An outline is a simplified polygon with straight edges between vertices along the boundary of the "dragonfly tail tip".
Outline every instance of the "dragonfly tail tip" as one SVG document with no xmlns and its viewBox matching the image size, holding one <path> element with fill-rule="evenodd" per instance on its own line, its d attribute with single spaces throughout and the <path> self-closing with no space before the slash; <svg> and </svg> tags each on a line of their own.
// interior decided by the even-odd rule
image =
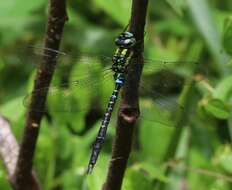
<svg viewBox="0 0 232 190">
<path fill-rule="evenodd" d="M 94 166 L 92 165 L 94 164 L 89 164 L 87 170 L 87 174 L 91 174 Z"/>
</svg>

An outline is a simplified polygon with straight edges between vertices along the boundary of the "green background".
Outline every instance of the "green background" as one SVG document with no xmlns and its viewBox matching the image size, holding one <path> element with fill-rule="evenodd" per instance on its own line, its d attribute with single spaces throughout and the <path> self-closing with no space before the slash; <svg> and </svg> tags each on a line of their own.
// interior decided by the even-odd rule
<svg viewBox="0 0 232 190">
<path fill-rule="evenodd" d="M 231 103 L 232 81 L 231 73 L 232 37 L 232 1 L 208 0 L 167 0 L 165 1 L 150 1 L 148 11 L 145 39 L 145 47 L 144 54 L 147 59 L 164 60 L 195 60 L 199 62 L 196 69 L 193 64 L 178 63 L 169 64 L 168 70 L 183 82 L 201 76 L 204 80 L 198 80 L 193 84 L 181 85 L 181 89 L 174 88 L 174 92 L 166 92 L 159 100 L 163 106 L 152 106 L 153 102 L 159 101 L 150 96 L 152 90 L 163 92 L 163 87 L 154 84 L 163 84 L 170 80 L 168 77 L 164 80 L 160 74 L 166 68 L 158 67 L 151 67 L 156 63 L 151 61 L 147 68 L 145 65 L 143 74 L 147 85 L 141 99 L 141 109 L 146 110 L 137 124 L 135 140 L 125 176 L 122 189 L 126 190 L 139 189 L 156 190 L 160 189 L 173 190 L 182 189 L 185 185 L 192 190 L 231 190 L 232 158 L 231 140 L 232 136 Z M 102 62 L 99 55 L 112 56 L 115 47 L 114 38 L 127 26 L 130 15 L 131 0 L 113 0 L 69 0 L 67 7 L 69 19 L 65 26 L 60 50 L 68 53 L 59 59 L 60 64 L 54 77 L 53 86 L 54 93 L 50 95 L 48 105 L 49 115 L 43 119 L 34 162 L 34 169 L 38 175 L 44 189 L 62 189 L 66 190 L 79 189 L 100 189 L 105 179 L 110 158 L 116 120 L 115 113 L 112 119 L 104 146 L 92 175 L 86 176 L 85 171 L 91 151 L 91 146 L 94 140 L 101 122 L 101 116 L 112 90 L 112 80 L 103 80 L 101 71 L 108 63 Z M 0 2 L 0 113 L 9 120 L 15 135 L 19 141 L 22 134 L 26 112 L 25 98 L 32 88 L 36 69 L 35 65 L 39 62 L 41 49 L 32 46 L 42 47 L 46 25 L 48 8 L 46 0 L 22 1 L 9 0 Z M 57 90 L 56 86 L 64 82 L 77 80 L 84 77 L 82 87 L 78 89 L 71 85 L 61 92 Z M 0 165 L 0 189 L 10 189 L 3 164 Z M 170 118 L 172 113 L 178 112 L 178 106 L 176 101 L 184 105 L 187 111 L 178 113 L 177 119 L 184 120 L 180 123 Z M 165 154 L 170 154 L 173 150 L 175 157 L 170 157 L 168 162 L 163 159 Z M 171 171 L 167 177 L 163 172 L 167 165 L 171 165 Z M 165 187 L 155 187 L 157 181 L 165 182 Z M 171 139 L 178 144 L 177 148 L 168 145 Z M 65 108 L 73 112 L 58 112 L 55 110 Z M 98 108 L 94 115 L 89 114 L 93 107 Z M 200 69 L 202 75 L 193 74 L 195 70 Z M 181 135 L 174 136 L 177 129 Z M 155 116 L 163 122 L 156 122 Z M 191 85 L 192 89 L 188 90 L 187 85 Z M 82 60 L 79 55 L 84 55 Z M 184 94 L 189 90 L 189 95 Z"/>
</svg>

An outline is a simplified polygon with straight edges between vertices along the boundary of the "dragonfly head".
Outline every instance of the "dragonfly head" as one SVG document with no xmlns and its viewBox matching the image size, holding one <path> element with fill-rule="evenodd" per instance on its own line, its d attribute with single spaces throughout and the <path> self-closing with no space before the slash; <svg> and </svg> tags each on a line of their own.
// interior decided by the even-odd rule
<svg viewBox="0 0 232 190">
<path fill-rule="evenodd" d="M 124 48 L 131 48 L 136 44 L 136 40 L 133 34 L 129 32 L 125 32 L 121 33 L 115 40 L 115 44 L 119 47 Z"/>
</svg>

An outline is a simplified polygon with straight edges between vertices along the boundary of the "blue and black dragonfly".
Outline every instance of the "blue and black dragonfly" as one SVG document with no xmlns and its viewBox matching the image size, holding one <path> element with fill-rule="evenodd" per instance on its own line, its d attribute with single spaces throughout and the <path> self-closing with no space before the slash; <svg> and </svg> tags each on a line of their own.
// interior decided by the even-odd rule
<svg viewBox="0 0 232 190">
<path fill-rule="evenodd" d="M 83 108 L 78 107 L 78 104 L 73 97 L 84 89 L 89 88 L 92 93 L 97 93 L 97 89 L 104 83 L 108 83 L 112 90 L 106 110 L 102 118 L 102 122 L 92 149 L 92 153 L 89 162 L 87 172 L 90 173 L 95 165 L 102 146 L 104 142 L 107 130 L 116 101 L 119 95 L 119 91 L 123 86 L 127 78 L 128 65 L 133 64 L 133 49 L 137 42 L 133 34 L 126 31 L 122 33 L 114 40 L 117 47 L 113 57 L 99 56 L 93 56 L 79 53 L 78 64 L 87 64 L 87 71 L 90 72 L 75 80 L 70 80 L 69 82 L 65 82 L 58 86 L 49 86 L 48 101 L 50 97 L 58 96 L 60 99 L 59 105 L 50 107 L 47 109 L 63 112 L 74 112 L 86 109 L 85 105 Z M 177 103 L 176 98 L 176 94 L 165 96 L 162 94 L 166 91 L 180 91 L 184 84 L 184 79 L 188 76 L 192 74 L 188 68 L 193 68 L 202 75 L 206 74 L 205 70 L 195 61 L 177 61 L 173 62 L 165 61 L 159 61 L 144 59 L 144 70 L 145 74 L 140 83 L 140 90 L 142 97 L 148 97 L 153 100 L 160 108 L 169 110 L 167 112 L 163 111 L 151 112 L 143 114 L 143 110 L 141 113 L 142 118 L 168 126 L 172 126 L 172 123 L 170 119 L 171 111 L 175 112 L 184 112 L 185 110 L 183 106 Z M 95 70 L 92 66 L 97 60 L 105 65 L 112 64 L 103 70 L 101 69 L 96 72 L 90 70 Z M 153 101 L 142 101 L 141 106 L 145 110 L 149 110 L 152 106 Z M 65 53 L 50 49 L 46 49 L 57 53 L 57 59 L 61 57 L 65 58 L 68 57 Z M 179 67 L 185 75 L 171 73 L 172 69 Z M 25 97 L 24 104 L 29 106 L 31 94 L 29 94 Z M 33 93 L 42 93 L 40 92 L 48 89 L 36 89 Z M 32 110 L 41 112 L 46 110 Z M 169 119 L 168 119 L 162 115 L 168 115 Z M 154 77 L 158 79 L 154 81 Z"/>
</svg>

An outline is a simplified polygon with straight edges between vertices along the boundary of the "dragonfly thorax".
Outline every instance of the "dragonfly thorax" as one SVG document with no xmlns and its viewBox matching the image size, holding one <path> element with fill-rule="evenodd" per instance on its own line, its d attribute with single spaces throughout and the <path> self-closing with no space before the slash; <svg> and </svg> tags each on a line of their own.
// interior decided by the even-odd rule
<svg viewBox="0 0 232 190">
<path fill-rule="evenodd" d="M 126 67 L 128 64 L 133 52 L 133 48 L 136 43 L 136 42 L 135 38 L 133 34 L 129 32 L 123 32 L 115 39 L 115 43 L 118 47 L 112 59 L 113 64 L 112 66 L 112 70 L 116 73 L 123 73 L 126 71 Z"/>
<path fill-rule="evenodd" d="M 112 62 L 113 62 L 112 69 L 115 73 L 124 73 L 125 71 L 126 65 L 127 65 L 132 51 L 129 49 L 117 48 L 117 49 L 114 56 L 113 55 Z"/>
</svg>

